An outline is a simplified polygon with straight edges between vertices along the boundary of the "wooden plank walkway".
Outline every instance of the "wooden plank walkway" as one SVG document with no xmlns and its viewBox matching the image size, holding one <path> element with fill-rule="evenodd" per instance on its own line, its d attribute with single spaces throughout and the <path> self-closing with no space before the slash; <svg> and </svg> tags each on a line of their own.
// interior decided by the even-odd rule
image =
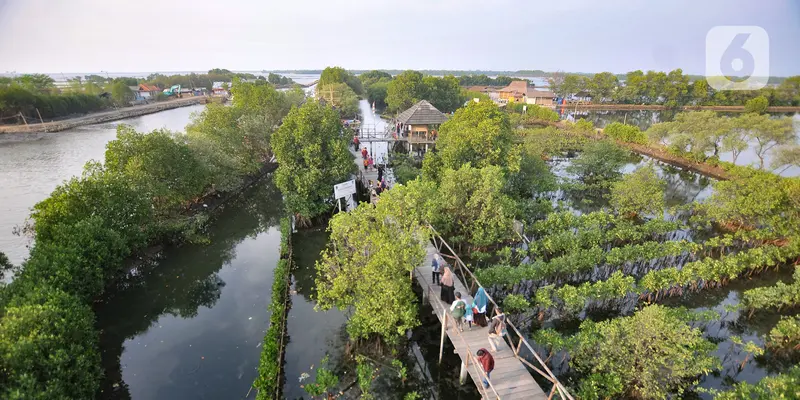
<svg viewBox="0 0 800 400">
<path fill-rule="evenodd" d="M 483 376 L 478 370 L 479 366 L 475 365 L 475 353 L 481 348 L 491 350 L 488 340 L 488 327 L 473 326 L 472 330 L 468 330 L 468 326 L 465 320 L 464 332 L 458 332 L 451 318 L 448 324 L 447 335 L 464 363 L 468 363 L 467 368 L 470 376 L 484 399 L 520 399 L 545 400 L 549 398 L 542 390 L 526 367 L 516 358 L 513 351 L 504 339 L 496 352 L 491 353 L 495 361 L 495 368 L 491 375 L 490 381 L 493 388 L 485 389 L 482 383 Z M 426 257 L 424 262 L 414 270 L 414 275 L 424 292 L 424 297 L 432 306 L 441 323 L 445 312 L 449 315 L 450 304 L 444 304 L 440 298 L 440 286 L 432 284 L 431 269 L 431 263 L 434 255 L 438 252 L 433 245 L 429 243 L 426 247 Z M 470 304 L 473 299 L 469 291 L 456 277 L 455 282 L 455 291 L 461 293 L 463 300 Z"/>
</svg>

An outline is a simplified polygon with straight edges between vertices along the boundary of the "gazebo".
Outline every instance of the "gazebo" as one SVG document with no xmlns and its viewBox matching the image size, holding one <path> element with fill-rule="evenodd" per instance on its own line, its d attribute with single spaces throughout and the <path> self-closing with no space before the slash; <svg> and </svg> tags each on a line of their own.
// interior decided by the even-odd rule
<svg viewBox="0 0 800 400">
<path fill-rule="evenodd" d="M 406 137 L 409 144 L 408 151 L 427 151 L 429 144 L 435 143 L 436 138 L 439 126 L 447 120 L 447 116 L 441 112 L 426 100 L 421 100 L 408 109 L 399 114 L 396 119 L 398 132 L 404 137 Z"/>
</svg>

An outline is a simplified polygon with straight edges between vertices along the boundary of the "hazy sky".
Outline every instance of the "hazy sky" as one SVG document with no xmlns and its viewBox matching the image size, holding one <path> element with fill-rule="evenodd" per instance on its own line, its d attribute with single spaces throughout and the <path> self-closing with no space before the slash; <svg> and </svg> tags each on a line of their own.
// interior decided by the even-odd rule
<svg viewBox="0 0 800 400">
<path fill-rule="evenodd" d="M 533 1 L 529 0 L 314 0 L 269 1 L 261 0 L 0 0 L 0 72 L 178 71 L 205 70 L 216 67 L 238 70 L 284 69 L 319 69 L 332 64 L 351 69 L 481 69 L 504 70 L 534 69 L 582 72 L 683 69 L 688 73 L 703 74 L 705 37 L 709 29 L 717 25 L 757 25 L 766 29 L 771 39 L 771 75 L 800 75 L 800 0 L 674 0 L 670 1 L 618 0 Z"/>
</svg>

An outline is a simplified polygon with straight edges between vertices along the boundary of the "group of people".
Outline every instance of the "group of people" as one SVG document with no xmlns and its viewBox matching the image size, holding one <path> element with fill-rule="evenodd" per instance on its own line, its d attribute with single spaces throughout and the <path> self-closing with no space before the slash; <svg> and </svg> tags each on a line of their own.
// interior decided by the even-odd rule
<svg viewBox="0 0 800 400">
<path fill-rule="evenodd" d="M 369 155 L 368 151 L 366 147 L 364 147 L 361 151 L 363 162 L 364 169 L 365 171 L 370 170 L 375 167 L 374 166 L 374 161 L 373 156 Z"/>
<path fill-rule="evenodd" d="M 505 315 L 498 309 L 496 315 L 487 324 L 486 313 L 489 298 L 481 286 L 476 293 L 471 304 L 463 300 L 461 292 L 455 292 L 455 277 L 449 266 L 439 254 L 435 254 L 432 263 L 432 282 L 441 286 L 440 297 L 443 302 L 451 304 L 450 309 L 451 315 L 456 322 L 456 328 L 463 332 L 464 320 L 468 322 L 468 329 L 472 330 L 473 323 L 480 327 L 488 327 L 488 339 L 491 351 L 482 348 L 475 353 L 488 379 L 494 367 L 494 359 L 490 352 L 497 352 L 497 346 L 502 344 L 502 338 L 506 333 Z M 483 379 L 484 388 L 489 386 L 488 380 Z"/>
</svg>

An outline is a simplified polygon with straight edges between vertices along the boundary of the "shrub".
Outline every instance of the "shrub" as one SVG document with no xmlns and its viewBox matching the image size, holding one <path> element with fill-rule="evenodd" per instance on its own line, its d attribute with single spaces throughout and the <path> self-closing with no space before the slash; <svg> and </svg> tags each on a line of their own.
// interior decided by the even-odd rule
<svg viewBox="0 0 800 400">
<path fill-rule="evenodd" d="M 609 137 L 615 140 L 630 143 L 647 144 L 647 135 L 636 126 L 615 122 L 613 122 L 604 128 L 604 133 Z"/>
<path fill-rule="evenodd" d="M 610 202 L 612 206 L 620 215 L 636 216 L 642 214 L 661 215 L 665 206 L 665 197 L 664 193 L 666 186 L 666 182 L 659 178 L 651 164 L 640 168 L 632 173 L 625 176 L 619 181 L 612 184 L 610 195 Z"/>
<path fill-rule="evenodd" d="M 0 327 L 0 370 L 2 374 L 0 381 L 0 399 L 86 399 L 93 398 L 101 377 L 100 356 L 97 350 L 98 338 L 91 309 L 76 298 L 56 289 L 40 287 L 10 301 L 6 309 Z"/>
<path fill-rule="evenodd" d="M 745 104 L 744 108 L 746 113 L 754 113 L 761 114 L 765 113 L 769 104 L 768 99 L 762 95 L 749 100 Z"/>
</svg>

